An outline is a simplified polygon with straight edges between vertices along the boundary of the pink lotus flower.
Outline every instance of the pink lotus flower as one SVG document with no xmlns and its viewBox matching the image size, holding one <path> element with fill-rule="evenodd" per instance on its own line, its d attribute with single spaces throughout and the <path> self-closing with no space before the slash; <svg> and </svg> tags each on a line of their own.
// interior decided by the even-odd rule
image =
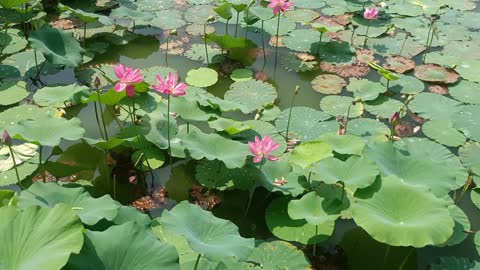
<svg viewBox="0 0 480 270">
<path fill-rule="evenodd" d="M 400 120 L 400 116 L 399 112 L 395 112 L 390 119 L 390 124 L 395 124 Z"/>
<path fill-rule="evenodd" d="M 254 155 L 255 157 L 253 159 L 254 163 L 260 163 L 263 159 L 265 157 L 269 160 L 273 161 L 278 160 L 278 158 L 270 154 L 274 151 L 279 147 L 279 144 L 275 143 L 272 138 L 267 135 L 261 140 L 256 136 L 254 142 L 248 142 L 251 151 Z"/>
<path fill-rule="evenodd" d="M 11 146 L 12 144 L 12 139 L 6 129 L 5 131 L 4 129 L 2 137 L 2 142 L 4 145 Z"/>
<path fill-rule="evenodd" d="M 178 83 L 178 74 L 171 74 L 170 72 L 165 80 L 159 75 L 156 76 L 157 82 L 158 80 L 159 85 L 153 85 L 152 87 L 157 91 L 164 94 L 171 95 L 175 97 L 186 95 L 185 90 L 188 86 L 185 82 Z"/>
<path fill-rule="evenodd" d="M 294 6 L 294 3 L 292 2 L 287 2 L 287 0 L 270 0 L 270 3 L 266 7 L 273 8 L 273 12 L 275 16 L 276 15 L 280 12 L 284 12 L 289 11 L 292 6 Z"/>
<path fill-rule="evenodd" d="M 114 66 L 114 71 L 116 75 L 120 80 L 114 87 L 115 92 L 120 92 L 126 90 L 127 96 L 131 97 L 135 95 L 135 89 L 133 84 L 143 82 L 143 75 L 141 74 L 139 69 L 135 69 L 135 70 L 131 67 L 126 67 L 121 64 Z"/>
<path fill-rule="evenodd" d="M 379 10 L 375 8 L 366 8 L 363 15 L 365 19 L 371 20 L 375 20 L 378 19 L 379 15 L 378 17 Z"/>
</svg>

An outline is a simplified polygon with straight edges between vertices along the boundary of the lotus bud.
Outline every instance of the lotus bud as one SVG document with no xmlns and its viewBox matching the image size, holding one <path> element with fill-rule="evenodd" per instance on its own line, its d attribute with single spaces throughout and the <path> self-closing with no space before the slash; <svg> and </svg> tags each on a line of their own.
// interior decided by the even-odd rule
<svg viewBox="0 0 480 270">
<path fill-rule="evenodd" d="M 294 95 L 298 95 L 300 90 L 300 86 L 297 85 L 294 92 Z"/>
<path fill-rule="evenodd" d="M 207 22 L 214 22 L 215 20 L 215 16 L 212 15 L 208 17 Z"/>
<path fill-rule="evenodd" d="M 396 125 L 399 120 L 400 120 L 400 116 L 399 112 L 395 112 L 391 118 L 390 119 L 390 124 L 395 125 Z"/>
<path fill-rule="evenodd" d="M 12 144 L 12 139 L 7 131 L 8 130 L 4 130 L 2 137 L 2 142 L 4 145 L 11 146 Z"/>
<path fill-rule="evenodd" d="M 97 76 L 94 81 L 94 87 L 97 89 L 99 89 L 101 84 L 99 77 Z"/>
<path fill-rule="evenodd" d="M 170 36 L 177 36 L 178 34 L 178 33 L 177 29 L 173 29 L 172 31 L 171 29 Z"/>
</svg>

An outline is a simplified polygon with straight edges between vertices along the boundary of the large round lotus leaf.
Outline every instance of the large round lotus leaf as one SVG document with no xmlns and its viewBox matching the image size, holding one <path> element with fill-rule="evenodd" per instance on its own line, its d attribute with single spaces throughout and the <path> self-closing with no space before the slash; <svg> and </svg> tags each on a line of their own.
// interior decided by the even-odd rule
<svg viewBox="0 0 480 270">
<path fill-rule="evenodd" d="M 63 203 L 74 209 L 76 214 L 78 214 L 83 223 L 90 225 L 94 225 L 102 219 L 112 220 L 117 216 L 118 210 L 120 205 L 108 195 L 98 198 L 94 198 L 81 187 L 75 188 L 68 188 L 61 186 L 56 183 L 44 183 L 36 182 L 26 192 L 22 192 L 19 198 L 19 207 L 24 208 L 35 205 L 51 208 L 58 204 Z"/>
<path fill-rule="evenodd" d="M 123 5 L 122 4 L 119 8 L 115 9 L 111 12 L 110 16 L 116 18 L 127 18 L 136 21 L 150 21 L 155 18 L 155 15 L 149 12 L 144 12 L 136 10 L 131 9 Z"/>
<path fill-rule="evenodd" d="M 417 94 L 423 91 L 425 87 L 424 83 L 413 76 L 397 75 L 401 78 L 397 79 L 399 80 L 391 81 L 389 85 L 389 90 L 392 91 L 403 94 Z M 382 84 L 386 85 L 386 80 L 382 80 Z"/>
<path fill-rule="evenodd" d="M 0 50 L 4 54 L 12 54 L 20 51 L 26 48 L 28 44 L 27 40 L 24 38 L 23 33 L 22 31 L 15 29 L 10 29 L 12 30 L 8 30 L 7 36 L 3 31 L 0 34 Z"/>
<path fill-rule="evenodd" d="M 331 74 L 323 74 L 318 76 L 310 83 L 312 84 L 312 88 L 316 91 L 323 94 L 337 94 L 341 93 L 342 89 L 347 85 L 347 83 L 344 79 L 339 76 Z"/>
<path fill-rule="evenodd" d="M 288 48 L 295 51 L 304 52 L 309 52 L 316 50 L 313 48 L 314 44 L 317 46 L 319 40 L 317 31 L 313 30 L 302 29 L 298 29 L 291 32 L 287 35 L 282 38 L 282 43 Z"/>
<path fill-rule="evenodd" d="M 258 263 L 265 270 L 273 270 L 277 269 L 290 270 L 304 270 L 311 269 L 310 264 L 304 253 L 295 246 L 287 242 L 277 240 L 277 241 L 268 242 L 264 242 L 257 246 L 249 257 L 248 261 L 252 261 Z"/>
<path fill-rule="evenodd" d="M 282 36 L 294 30 L 296 26 L 296 23 L 294 19 L 282 16 L 280 20 L 280 24 L 279 35 Z M 273 18 L 275 19 L 272 19 L 264 21 L 264 31 L 269 34 L 273 36 L 275 36 L 277 32 L 277 17 Z M 261 21 L 259 21 L 254 24 L 253 23 L 253 27 L 258 28 L 260 32 L 261 30 Z"/>
<path fill-rule="evenodd" d="M 314 165 L 312 169 L 314 173 L 313 179 L 322 181 L 328 184 L 334 184 L 338 182 L 343 182 L 348 187 L 353 190 L 359 188 L 365 188 L 373 184 L 379 173 L 376 163 L 363 156 L 353 156 L 344 161 L 334 158 L 330 158 L 322 160 Z"/>
<path fill-rule="evenodd" d="M 326 133 L 319 137 L 318 140 L 323 141 L 329 144 L 336 153 L 347 155 L 361 155 L 362 151 L 365 146 L 365 144 L 359 137 L 347 134 L 343 135 L 339 135 L 335 133 Z"/>
<path fill-rule="evenodd" d="M 84 86 L 80 86 L 76 84 L 68 85 L 49 87 L 45 87 L 38 90 L 33 97 L 33 101 L 40 106 L 50 106 L 60 108 L 66 107 L 66 102 L 70 102 L 78 94 L 82 92 L 87 95 L 89 88 Z"/>
<path fill-rule="evenodd" d="M 403 107 L 403 103 L 397 100 L 388 97 L 384 95 L 379 96 L 376 100 L 370 101 L 365 102 L 365 110 L 372 114 L 382 118 L 386 118 L 389 119 L 395 112 L 399 112 L 399 110 Z"/>
<path fill-rule="evenodd" d="M 230 76 L 231 79 L 236 82 L 241 81 L 248 81 L 252 79 L 253 75 L 253 71 L 249 69 L 235 69 L 231 75 Z"/>
<path fill-rule="evenodd" d="M 38 146 L 34 144 L 26 143 L 19 145 L 13 145 L 11 146 L 13 154 L 15 159 L 15 164 L 10 153 L 10 149 L 7 145 L 3 145 L 0 149 L 0 172 L 4 172 L 14 168 L 14 164 L 19 165 L 33 158 L 37 153 Z"/>
<path fill-rule="evenodd" d="M 449 94 L 455 99 L 465 103 L 474 104 L 480 104 L 480 84 L 478 83 L 473 82 L 465 80 L 461 80 L 458 84 L 451 86 L 449 86 Z"/>
<path fill-rule="evenodd" d="M 432 264 L 431 267 L 432 270 L 447 270 L 445 269 L 452 270 L 476 270 L 480 269 L 480 265 L 478 262 L 470 260 L 470 259 L 462 257 L 440 257 L 439 260 L 440 262 L 437 264 Z"/>
<path fill-rule="evenodd" d="M 480 118 L 477 116 L 480 115 L 480 105 L 468 105 L 459 107 L 459 111 L 451 118 L 454 123 L 454 127 L 461 131 L 465 136 L 471 139 L 476 141 L 480 141 Z"/>
<path fill-rule="evenodd" d="M 340 43 L 331 41 L 333 42 L 326 42 L 321 44 L 319 49 L 320 53 L 319 57 L 323 61 L 335 64 L 339 64 L 352 63 L 355 59 L 354 54 L 355 56 L 355 51 L 348 42 L 344 42 Z"/>
<path fill-rule="evenodd" d="M 182 27 L 187 23 L 183 20 L 182 16 L 182 12 L 178 10 L 172 9 L 168 10 L 164 10 L 158 11 L 154 14 L 156 14 L 156 18 L 148 22 L 153 26 L 166 30 L 173 29 L 177 29 Z"/>
<path fill-rule="evenodd" d="M 0 263 L 0 269 L 61 269 L 67 262 L 71 254 L 80 252 L 83 241 L 83 227 L 79 219 L 74 212 L 67 205 L 59 204 L 52 209 L 36 207 L 32 207 L 22 210 L 11 207 L 4 207 L 0 208 L 0 216 L 2 221 L 0 224 L 0 241 L 5 244 L 0 247 L 0 256 L 2 259 Z"/>
<path fill-rule="evenodd" d="M 21 105 L 6 110 L 0 113 L 0 130 L 10 127 L 14 126 L 20 121 L 28 119 L 35 119 L 51 117 L 56 114 L 57 110 L 53 108 L 40 108 L 34 105 Z"/>
<path fill-rule="evenodd" d="M 274 192 L 279 191 L 285 195 L 290 195 L 296 197 L 305 192 L 305 187 L 299 182 L 304 181 L 304 177 L 294 172 L 292 172 L 292 168 L 289 162 L 279 161 L 269 161 L 262 165 L 261 172 L 262 172 L 259 184 L 265 188 L 270 192 Z M 280 180 L 286 180 L 287 182 L 283 185 L 276 185 L 275 182 Z"/>
<path fill-rule="evenodd" d="M 167 234 L 176 234 L 183 235 L 187 240 L 191 248 L 196 252 L 203 255 L 208 259 L 214 260 L 232 256 L 241 261 L 247 259 L 254 247 L 254 239 L 250 239 L 242 238 L 238 232 L 238 227 L 229 221 L 217 218 L 210 212 L 204 210 L 199 206 L 191 204 L 184 200 L 169 211 L 164 211 L 159 221 Z"/>
<path fill-rule="evenodd" d="M 480 208 L 480 188 L 475 188 L 471 190 L 470 197 L 472 201 L 477 208 Z"/>
<path fill-rule="evenodd" d="M 293 53 L 289 53 L 287 54 L 283 54 L 280 59 L 281 64 L 285 67 L 286 70 L 291 71 L 300 72 L 304 72 L 312 70 L 317 66 L 318 62 L 316 61 L 304 61 L 297 56 L 297 54 Z"/>
<path fill-rule="evenodd" d="M 315 191 L 313 191 L 303 196 L 300 200 L 291 200 L 288 205 L 288 214 L 291 219 L 296 220 L 306 220 L 309 224 L 317 226 L 337 219 L 338 215 L 331 213 L 329 213 L 328 209 L 324 209 L 325 201 L 324 203 L 324 198 L 320 197 Z"/>
<path fill-rule="evenodd" d="M 450 69 L 444 68 L 446 67 L 430 64 L 426 65 L 421 65 L 416 67 L 414 75 L 421 80 L 429 82 L 451 84 L 457 81 L 459 77 L 458 73 Z"/>
<path fill-rule="evenodd" d="M 19 78 L 21 75 L 19 70 L 13 66 L 7 65 L 0 65 L 0 80 L 11 79 Z"/>
<path fill-rule="evenodd" d="M 392 175 L 387 177 L 382 177 L 382 181 L 380 189 L 370 197 L 364 198 L 360 197 L 356 197 L 352 206 L 352 215 L 356 223 L 365 230 L 377 241 L 394 246 L 413 246 L 417 248 L 423 247 L 427 245 L 439 245 L 444 243 L 450 238 L 453 233 L 454 222 L 448 210 L 446 201 L 435 197 L 426 187 L 416 186 L 409 185 L 397 177 Z"/>
<path fill-rule="evenodd" d="M 170 0 L 139 0 L 135 1 L 136 6 L 137 4 L 138 9 L 145 11 L 154 11 L 171 8 L 174 2 Z"/>
<path fill-rule="evenodd" d="M 376 162 L 382 176 L 396 175 L 410 185 L 421 185 L 429 187 L 432 193 L 439 197 L 443 197 L 450 191 L 462 186 L 467 176 L 467 172 L 458 158 L 449 151 L 446 147 L 424 138 L 405 138 L 399 141 L 392 143 L 383 138 L 375 138 L 376 140 L 371 141 L 364 150 L 365 155 Z"/>
<path fill-rule="evenodd" d="M 442 95 L 431 93 L 420 93 L 414 97 L 414 99 L 410 102 L 408 107 L 412 112 L 416 113 L 421 117 L 431 119 L 433 120 L 438 119 L 440 120 L 445 119 L 450 119 L 462 109 L 461 104 L 454 100 L 446 97 Z"/>
<path fill-rule="evenodd" d="M 30 176 L 37 170 L 38 166 L 38 164 L 34 164 L 32 160 L 31 162 L 33 163 L 27 162 L 25 162 L 18 166 L 17 167 L 18 173 L 21 180 L 21 181 Z M 14 169 L 10 169 L 10 170 L 4 172 L 0 172 L 0 186 L 6 186 L 17 183 L 16 171 Z"/>
<path fill-rule="evenodd" d="M 191 70 L 187 73 L 186 82 L 190 85 L 198 87 L 208 87 L 214 85 L 218 80 L 218 75 L 216 71 L 212 69 L 208 68 L 201 68 L 197 69 L 193 69 Z"/>
<path fill-rule="evenodd" d="M 428 137 L 444 145 L 452 147 L 457 147 L 464 144 L 466 140 L 465 136 L 455 128 L 453 126 L 453 122 L 449 120 L 430 120 L 423 125 L 422 128 L 423 133 Z"/>
<path fill-rule="evenodd" d="M 327 4 L 324 2 L 320 1 L 302 0 L 296 0 L 295 3 L 295 7 L 299 8 L 318 9 L 323 7 Z"/>
<path fill-rule="evenodd" d="M 461 209 L 457 206 L 453 204 L 448 207 L 450 214 L 454 220 L 455 224 L 454 228 L 454 232 L 445 245 L 450 246 L 456 245 L 461 243 L 468 237 L 468 233 L 466 233 L 466 231 L 470 231 L 470 222 L 467 216 L 462 209 Z"/>
<path fill-rule="evenodd" d="M 362 140 L 366 141 L 366 139 L 373 135 L 382 134 L 390 134 L 390 129 L 386 125 L 381 122 L 377 120 L 366 118 L 360 118 L 356 119 L 353 119 L 348 122 L 347 134 L 351 134 L 365 139 Z"/>
<path fill-rule="evenodd" d="M 15 126 L 9 129 L 10 134 L 15 134 L 17 138 L 30 142 L 45 146 L 55 146 L 59 145 L 62 139 L 74 141 L 82 138 L 85 132 L 84 128 L 81 125 L 80 119 L 74 118 L 68 120 L 64 118 L 53 117 L 33 120 L 22 120 Z"/>
<path fill-rule="evenodd" d="M 321 15 L 317 12 L 313 10 L 309 9 L 295 9 L 285 13 L 285 16 L 291 18 L 297 22 L 299 23 L 306 24 L 312 21 L 320 16 Z M 299 7 L 297 2 L 298 2 L 299 1 L 295 2 L 295 6 Z"/>
<path fill-rule="evenodd" d="M 317 162 L 323 159 L 333 156 L 332 149 L 330 145 L 322 141 L 308 141 L 301 144 L 295 147 L 289 158 L 291 162 L 298 165 L 304 169 Z"/>
<path fill-rule="evenodd" d="M 356 31 L 356 33 L 362 35 L 363 38 L 366 35 L 367 31 L 367 27 L 369 28 L 368 31 L 368 37 L 373 38 L 378 37 L 386 32 L 391 25 L 389 21 L 381 19 L 374 20 L 370 20 L 366 19 L 362 16 L 354 16 L 352 19 L 352 23 L 358 27 Z"/>
<path fill-rule="evenodd" d="M 27 88 L 27 84 L 25 82 L 21 81 L 6 81 L 2 83 L 0 83 L 0 105 L 9 105 L 20 102 L 21 101 L 29 95 L 29 92 L 25 89 Z"/>
<path fill-rule="evenodd" d="M 350 78 L 350 82 L 347 87 L 347 90 L 354 93 L 354 96 L 359 98 L 363 101 L 368 101 L 377 99 L 380 94 L 385 92 L 388 90 L 382 84 L 365 79 Z"/>
<path fill-rule="evenodd" d="M 350 97 L 342 96 L 325 96 L 320 102 L 320 108 L 325 112 L 333 116 L 341 115 L 346 117 L 348 113 L 348 118 L 355 118 L 363 114 L 364 107 L 361 102 L 357 102 L 353 106 L 354 99 Z M 350 111 L 348 110 L 350 106 Z"/>
<path fill-rule="evenodd" d="M 255 181 L 258 178 L 259 172 L 257 168 L 248 163 L 245 167 L 240 168 L 230 169 L 226 168 L 222 161 L 216 160 L 212 161 L 206 160 L 202 160 L 196 167 L 196 173 L 195 177 L 200 184 L 208 188 L 213 188 L 221 190 L 230 189 L 240 189 L 245 190 L 250 188 L 254 185 Z"/>
<path fill-rule="evenodd" d="M 480 175 L 480 143 L 478 142 L 473 142 L 471 141 L 469 142 L 459 149 L 459 155 L 460 159 L 465 166 L 473 172 L 478 175 Z"/>
<path fill-rule="evenodd" d="M 266 210 L 265 215 L 266 224 L 270 230 L 275 236 L 287 241 L 295 241 L 304 244 L 314 244 L 325 240 L 331 236 L 334 230 L 335 220 L 333 219 L 327 219 L 322 223 L 316 226 L 308 223 L 306 220 L 294 220 L 289 217 L 288 211 L 289 199 L 286 197 L 280 197 L 271 202 Z"/>
<path fill-rule="evenodd" d="M 113 226 L 103 231 L 93 231 L 87 230 L 85 233 L 86 240 L 84 245 L 80 254 L 72 256 L 66 268 L 68 270 L 75 270 L 88 269 L 96 269 L 100 266 L 104 269 L 123 269 L 127 270 L 142 269 L 149 270 L 160 269 L 175 270 L 179 269 L 178 258 L 178 254 L 174 246 L 159 241 L 148 229 L 133 222 L 128 222 L 121 225 Z"/>
<path fill-rule="evenodd" d="M 393 37 L 389 36 L 380 38 L 369 39 L 367 43 L 369 48 L 371 48 L 379 54 L 384 56 L 393 55 L 399 54 L 401 50 L 402 45 L 405 39 L 405 33 L 399 33 Z M 406 56 L 410 58 L 415 56 L 419 54 L 425 50 L 425 46 L 415 41 L 411 38 L 408 38 L 405 44 L 404 48 L 402 52 L 402 56 Z"/>
<path fill-rule="evenodd" d="M 272 104 L 274 102 L 278 95 L 276 90 L 271 84 L 260 81 L 254 80 L 242 82 L 236 82 L 231 85 L 230 90 L 226 92 L 224 98 L 225 100 L 241 104 L 247 108 L 248 108 L 250 112 L 263 108 L 264 105 Z"/>
<path fill-rule="evenodd" d="M 321 135 L 320 131 L 323 130 L 321 121 L 325 121 L 331 118 L 331 116 L 323 112 L 307 107 L 293 107 L 292 110 L 289 129 L 288 133 L 293 133 L 296 135 L 293 137 L 299 137 L 303 141 L 308 141 L 313 140 L 317 138 Z M 275 124 L 279 132 L 285 134 L 288 122 L 290 109 L 285 109 L 279 116 L 275 122 Z"/>
<path fill-rule="evenodd" d="M 195 24 L 202 25 L 202 29 L 203 28 L 203 24 L 207 22 L 208 18 L 211 16 L 215 16 L 216 14 L 211 5 L 199 5 L 191 7 L 185 12 L 184 17 L 186 21 Z"/>
<path fill-rule="evenodd" d="M 29 34 L 29 38 L 30 44 L 32 48 L 43 54 L 47 61 L 53 64 L 64 65 L 68 67 L 76 67 L 82 62 L 82 55 L 85 51 L 80 45 L 78 41 L 73 37 L 72 33 L 59 29 L 45 26 Z"/>
<path fill-rule="evenodd" d="M 16 192 L 15 192 L 11 190 L 2 189 L 1 191 L 0 189 L 0 207 L 9 206 L 16 206 L 17 196 Z"/>
</svg>

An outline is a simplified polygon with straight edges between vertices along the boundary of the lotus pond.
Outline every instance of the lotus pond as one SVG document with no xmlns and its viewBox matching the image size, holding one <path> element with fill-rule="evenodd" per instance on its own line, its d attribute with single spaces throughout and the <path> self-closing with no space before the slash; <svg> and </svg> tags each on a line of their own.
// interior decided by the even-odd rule
<svg viewBox="0 0 480 270">
<path fill-rule="evenodd" d="M 479 0 L 411 0 L 391 1 L 349 0 L 271 0 L 64 0 L 0 0 L 0 129 L 3 133 L 0 166 L 0 270 L 61 269 L 131 270 L 143 269 L 480 269 L 480 189 L 475 187 L 480 178 L 480 49 Z"/>
</svg>

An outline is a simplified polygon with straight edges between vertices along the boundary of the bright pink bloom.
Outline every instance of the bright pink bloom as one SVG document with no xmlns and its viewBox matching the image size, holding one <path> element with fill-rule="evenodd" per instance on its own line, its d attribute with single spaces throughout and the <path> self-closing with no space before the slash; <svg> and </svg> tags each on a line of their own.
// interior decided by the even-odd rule
<svg viewBox="0 0 480 270">
<path fill-rule="evenodd" d="M 114 87 L 114 90 L 118 92 L 126 91 L 127 96 L 131 97 L 135 95 L 135 89 L 133 84 L 142 82 L 144 80 L 142 75 L 139 69 L 135 69 L 135 70 L 131 67 L 126 67 L 121 64 L 114 66 L 114 71 L 116 75 L 120 80 Z"/>
<path fill-rule="evenodd" d="M 292 6 L 294 6 L 294 3 L 292 2 L 287 2 L 287 0 L 270 0 L 270 3 L 266 7 L 273 8 L 273 12 L 275 16 L 276 15 L 280 12 L 284 12 L 289 11 Z"/>
<path fill-rule="evenodd" d="M 157 91 L 164 94 L 171 95 L 175 97 L 186 95 L 185 90 L 188 86 L 185 82 L 178 83 L 178 74 L 171 74 L 170 72 L 165 80 L 159 75 L 156 76 L 157 82 L 158 80 L 159 85 L 153 85 L 152 87 Z"/>
<path fill-rule="evenodd" d="M 363 15 L 365 19 L 369 20 L 373 20 L 378 19 L 379 15 L 378 17 L 379 10 L 375 8 L 366 8 Z"/>
<path fill-rule="evenodd" d="M 273 161 L 278 160 L 278 158 L 270 154 L 274 151 L 279 147 L 279 144 L 275 143 L 272 138 L 267 135 L 266 134 L 262 140 L 261 140 L 256 136 L 254 142 L 248 142 L 251 151 L 254 155 L 255 157 L 253 159 L 254 163 L 260 163 L 263 159 L 265 157 L 269 160 Z"/>
</svg>

